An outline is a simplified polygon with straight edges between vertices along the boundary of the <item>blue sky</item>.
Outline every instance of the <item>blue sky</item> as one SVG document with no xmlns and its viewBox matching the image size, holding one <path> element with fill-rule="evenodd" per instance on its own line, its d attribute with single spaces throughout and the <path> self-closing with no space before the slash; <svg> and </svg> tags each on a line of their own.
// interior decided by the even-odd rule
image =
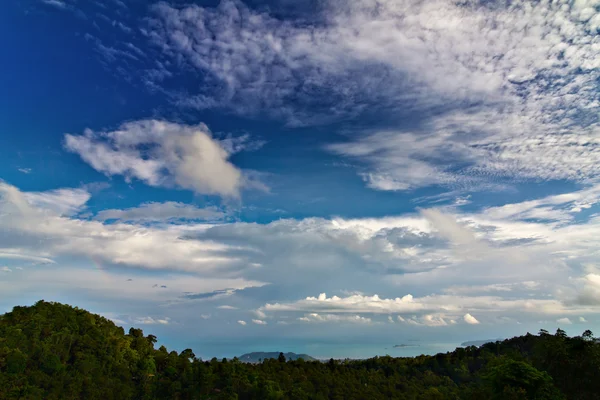
<svg viewBox="0 0 600 400">
<path fill-rule="evenodd" d="M 461 341 L 502 337 L 560 327 L 572 334 L 598 329 L 600 298 L 600 120 L 600 2 L 592 0 L 554 2 L 400 1 L 240 2 L 17 0 L 4 5 L 0 18 L 0 47 L 6 56 L 0 68 L 0 292 L 1 309 L 42 299 L 71 303 L 105 315 L 121 325 L 141 327 L 179 351 L 189 346 L 201 357 L 234 356 L 249 350 L 306 352 L 317 357 L 363 357 L 378 354 L 409 355 L 447 350 Z M 392 349 L 393 344 L 413 344 L 414 348 Z"/>
</svg>

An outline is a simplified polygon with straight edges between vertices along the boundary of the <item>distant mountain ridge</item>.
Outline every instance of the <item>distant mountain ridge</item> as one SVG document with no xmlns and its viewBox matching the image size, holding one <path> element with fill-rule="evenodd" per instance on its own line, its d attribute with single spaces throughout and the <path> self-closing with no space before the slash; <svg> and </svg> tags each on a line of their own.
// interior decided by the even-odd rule
<svg viewBox="0 0 600 400">
<path fill-rule="evenodd" d="M 254 363 L 258 363 L 266 359 L 278 359 L 280 352 L 250 352 L 242 355 L 237 358 L 243 362 Z M 298 354 L 291 352 L 286 352 L 288 353 L 283 353 L 287 361 L 296 360 L 301 358 L 306 361 L 316 361 L 318 360 L 306 354 Z"/>
</svg>

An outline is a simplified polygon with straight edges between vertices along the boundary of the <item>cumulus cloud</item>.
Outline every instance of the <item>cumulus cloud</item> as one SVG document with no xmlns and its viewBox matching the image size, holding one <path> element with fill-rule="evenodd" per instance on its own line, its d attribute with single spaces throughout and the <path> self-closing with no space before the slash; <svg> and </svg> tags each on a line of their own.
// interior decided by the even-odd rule
<svg viewBox="0 0 600 400">
<path fill-rule="evenodd" d="M 254 310 L 253 313 L 255 315 L 260 319 L 264 319 L 268 317 L 267 316 L 262 310 L 258 309 L 256 310 Z"/>
<path fill-rule="evenodd" d="M 553 320 L 567 316 L 571 319 L 597 312 L 600 289 L 595 252 L 599 245 L 600 219 L 593 216 L 587 220 L 537 221 L 499 214 L 489 209 L 468 213 L 433 210 L 397 217 L 351 219 L 331 218 L 282 219 L 266 224 L 234 222 L 211 225 L 188 221 L 177 224 L 142 225 L 135 221 L 108 223 L 61 214 L 56 208 L 35 206 L 27 200 L 27 193 L 3 182 L 0 186 L 0 257 L 39 262 L 60 262 L 4 275 L 0 289 L 8 298 L 24 292 L 47 293 L 84 293 L 88 296 L 119 299 L 152 299 L 165 304 L 206 303 L 195 315 L 208 314 L 218 306 L 211 301 L 227 295 L 234 304 L 243 289 L 273 284 L 244 296 L 257 321 L 267 321 L 275 315 L 294 321 L 316 314 L 324 318 L 358 316 L 384 322 L 390 315 L 401 315 L 398 321 L 417 326 L 446 325 L 464 321 L 464 315 L 486 316 L 486 322 L 526 315 Z M 544 201 L 528 208 L 545 207 L 563 209 L 575 214 L 593 199 L 576 192 L 569 196 L 577 201 Z M 149 276 L 127 276 L 114 270 L 115 266 L 161 270 L 160 279 Z M 93 265 L 109 271 L 87 270 Z M 326 296 L 325 289 L 338 295 Z M 153 315 L 146 311 L 132 315 Z"/>
<path fill-rule="evenodd" d="M 579 322 L 584 323 L 588 322 L 587 321 L 584 317 L 579 317 Z"/>
<path fill-rule="evenodd" d="M 453 322 L 448 321 L 443 315 L 438 315 L 426 314 L 419 317 L 415 316 L 409 318 L 405 318 L 399 317 L 399 321 L 410 325 L 435 327 L 446 326 Z"/>
<path fill-rule="evenodd" d="M 562 324 L 571 325 L 572 323 L 570 319 L 566 317 L 555 320 L 557 323 Z"/>
<path fill-rule="evenodd" d="M 471 315 L 471 314 L 468 313 L 463 316 L 464 321 L 468 324 L 474 325 L 480 323 L 476 318 Z"/>
<path fill-rule="evenodd" d="M 192 126 L 156 120 L 142 120 L 124 123 L 118 130 L 108 132 L 97 132 L 87 129 L 83 135 L 65 134 L 65 148 L 80 155 L 82 159 L 98 171 L 109 175 L 122 175 L 127 179 L 139 179 L 152 186 L 182 187 L 203 194 L 213 194 L 231 197 L 237 197 L 241 188 L 244 184 L 244 177 L 241 171 L 228 160 L 230 155 L 204 124 Z"/>
<path fill-rule="evenodd" d="M 432 225 L 442 237 L 446 239 L 458 247 L 482 247 L 481 250 L 484 251 L 489 250 L 481 241 L 476 238 L 473 232 L 458 223 L 456 218 L 441 211 L 436 209 L 422 209 L 421 213 Z"/>
<path fill-rule="evenodd" d="M 221 242 L 233 245 L 245 244 L 256 251 L 243 254 L 250 262 L 258 262 L 263 266 L 251 273 L 292 285 L 302 294 L 299 289 L 313 290 L 315 281 L 335 279 L 341 287 L 350 287 L 374 293 L 382 286 L 388 301 L 396 298 L 392 285 L 446 293 L 455 299 L 475 295 L 480 299 L 503 298 L 519 299 L 521 306 L 528 300 L 548 301 L 547 293 L 554 293 L 556 305 L 564 301 L 575 307 L 571 300 L 581 294 L 583 286 L 589 286 L 588 295 L 577 301 L 584 308 L 595 305 L 596 291 L 592 276 L 583 279 L 580 262 L 595 259 L 592 255 L 598 245 L 597 236 L 600 231 L 600 220 L 594 217 L 585 223 L 540 221 L 517 217 L 502 217 L 486 208 L 477 213 L 450 213 L 442 210 L 424 210 L 417 215 L 371 219 L 309 218 L 302 220 L 280 220 L 265 225 L 240 223 L 219 225 L 203 231 L 198 237 L 203 240 L 218 237 Z M 566 209 L 575 216 L 578 212 L 576 202 L 542 200 L 539 205 L 554 210 Z M 358 287 L 354 278 L 362 273 L 369 274 Z M 466 312 L 473 312 L 465 301 L 466 309 L 453 317 L 460 320 Z M 582 193 L 565 193 L 564 198 L 582 198 Z M 386 278 L 380 280 L 370 272 L 382 273 Z M 325 312 L 308 307 L 303 312 Z M 393 313 L 406 311 L 393 309 L 384 312 Z M 581 280 L 572 280 L 573 276 L 582 276 Z M 301 273 L 309 269 L 311 274 Z M 516 313 L 519 306 L 511 310 Z"/>
<path fill-rule="evenodd" d="M 237 310 L 238 308 L 233 306 L 227 305 L 222 305 L 217 307 L 218 309 L 231 310 Z"/>
<path fill-rule="evenodd" d="M 589 273 L 578 280 L 581 282 L 581 289 L 575 302 L 586 305 L 600 305 L 600 274 L 596 273 Z"/>
<path fill-rule="evenodd" d="M 173 222 L 179 220 L 193 220 L 214 221 L 222 219 L 226 214 L 215 206 L 200 208 L 193 205 L 169 201 L 170 202 L 159 203 L 155 202 L 145 203 L 137 207 L 125 209 L 108 209 L 98 212 L 95 219 L 104 221 L 107 220 L 119 220 L 129 222 L 149 222 L 156 221 Z"/>
<path fill-rule="evenodd" d="M 237 323 L 243 326 L 245 326 L 247 323 L 246 322 L 242 320 L 238 320 Z"/>
<path fill-rule="evenodd" d="M 286 303 L 267 303 L 261 308 L 266 312 L 288 312 L 292 311 L 311 312 L 387 314 L 392 313 L 414 313 L 423 314 L 422 321 L 412 321 L 427 324 L 437 323 L 441 325 L 444 318 L 439 315 L 446 314 L 450 320 L 465 310 L 473 310 L 497 313 L 509 311 L 535 314 L 538 313 L 552 315 L 564 313 L 574 313 L 581 310 L 581 308 L 569 307 L 556 300 L 542 299 L 510 299 L 494 296 L 467 296 L 433 295 L 416 298 L 409 294 L 401 298 L 381 298 L 377 295 L 370 296 L 354 295 L 341 298 L 337 296 L 327 297 L 324 293 L 316 297 L 308 297 L 302 300 Z M 468 323 L 477 323 L 475 318 L 468 313 L 462 318 Z M 407 319 L 399 317 L 400 322 L 411 322 Z"/>
<path fill-rule="evenodd" d="M 263 320 L 256 319 L 252 319 L 252 321 L 254 324 L 261 325 L 267 325 L 267 322 Z"/>
</svg>

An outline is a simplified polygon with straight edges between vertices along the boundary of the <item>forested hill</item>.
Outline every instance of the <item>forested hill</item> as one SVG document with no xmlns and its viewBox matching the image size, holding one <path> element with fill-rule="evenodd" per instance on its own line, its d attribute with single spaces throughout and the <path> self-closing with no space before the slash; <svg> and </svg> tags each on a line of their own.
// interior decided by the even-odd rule
<svg viewBox="0 0 600 400">
<path fill-rule="evenodd" d="M 588 330 L 578 337 L 569 338 L 561 329 L 552 334 L 544 331 L 476 347 L 459 348 L 450 353 L 412 358 L 377 357 L 359 361 L 286 361 L 284 355 L 255 364 L 244 363 L 237 360 L 198 360 L 190 349 L 178 353 L 162 347 L 155 349 L 156 338 L 132 327 L 127 334 L 107 319 L 67 305 L 40 301 L 31 307 L 15 307 L 12 312 L 0 316 L 0 399 L 309 399 L 524 399 L 597 399 L 600 392 L 600 348 Z"/>
</svg>

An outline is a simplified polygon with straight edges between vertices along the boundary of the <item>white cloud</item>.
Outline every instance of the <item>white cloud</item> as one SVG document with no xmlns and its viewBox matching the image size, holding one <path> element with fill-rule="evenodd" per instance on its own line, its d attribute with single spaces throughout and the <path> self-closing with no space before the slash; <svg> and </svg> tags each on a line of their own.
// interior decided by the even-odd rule
<svg viewBox="0 0 600 400">
<path fill-rule="evenodd" d="M 255 11 L 236 1 L 223 1 L 215 8 L 192 5 L 177 8 L 161 2 L 153 8 L 155 15 L 147 35 L 168 60 L 183 60 L 207 76 L 206 90 L 181 97 L 179 103 L 201 108 L 224 107 L 243 113 L 269 112 L 293 125 L 352 118 L 361 113 L 384 109 L 388 118 L 423 117 L 418 126 L 394 131 L 366 132 L 346 143 L 332 145 L 331 150 L 364 163 L 361 174 L 371 187 L 382 190 L 402 190 L 434 184 L 450 185 L 456 188 L 486 188 L 497 177 L 584 180 L 597 176 L 600 171 L 597 81 L 600 76 L 600 39 L 596 33 L 600 20 L 594 6 L 564 5 L 560 2 L 515 1 L 493 5 L 449 0 L 409 1 L 324 2 L 316 25 L 296 20 L 278 19 L 266 13 Z M 441 108 L 445 112 L 429 117 Z"/>
<path fill-rule="evenodd" d="M 72 297 L 83 294 L 88 298 L 95 298 L 128 303 L 145 302 L 168 304 L 185 300 L 191 294 L 208 294 L 233 288 L 240 290 L 245 288 L 262 286 L 264 283 L 238 278 L 203 277 L 185 274 L 163 274 L 159 277 L 138 275 L 133 271 L 120 272 L 104 269 L 99 264 L 93 265 L 89 262 L 77 267 L 68 267 L 55 265 L 23 269 L 21 273 L 0 281 L 0 291 L 8 298 L 27 292 L 42 296 L 53 297 L 57 295 L 68 295 Z"/>
<path fill-rule="evenodd" d="M 246 322 L 242 320 L 238 320 L 237 323 L 243 326 L 245 326 L 247 323 Z"/>
<path fill-rule="evenodd" d="M 588 322 L 587 321 L 584 317 L 579 317 L 579 322 L 584 323 Z"/>
<path fill-rule="evenodd" d="M 557 319 L 556 322 L 558 322 L 560 324 L 564 324 L 571 325 L 572 323 L 569 318 L 565 317 L 563 318 Z"/>
<path fill-rule="evenodd" d="M 581 288 L 578 296 L 576 300 L 579 304 L 596 305 L 600 305 L 600 274 L 596 273 L 589 273 L 578 280 L 581 282 Z"/>
<path fill-rule="evenodd" d="M 318 121 L 355 114 L 377 100 L 387 103 L 414 99 L 416 104 L 431 103 L 431 98 L 406 99 L 419 94 L 416 88 L 431 86 L 439 97 L 469 96 L 493 93 L 499 86 L 499 78 L 492 73 L 474 69 L 469 63 L 466 46 L 460 47 L 461 31 L 453 29 L 460 19 L 472 15 L 445 2 L 417 4 L 409 2 L 393 3 L 381 2 L 376 6 L 363 2 L 344 4 L 330 2 L 323 5 L 322 25 L 316 26 L 276 19 L 264 13 L 255 12 L 238 1 L 224 1 L 216 8 L 193 6 L 177 8 L 161 3 L 154 7 L 156 16 L 149 36 L 168 57 L 182 57 L 196 68 L 205 72 L 218 90 L 201 93 L 186 102 L 197 107 L 227 106 L 245 113 L 263 109 L 285 117 L 292 123 L 303 123 L 305 119 Z M 328 99 L 320 97 L 320 105 L 327 108 L 310 118 L 306 109 L 319 89 L 328 93 Z M 377 71 L 381 79 L 365 76 L 364 71 L 369 68 Z M 433 48 L 433 41 L 443 41 L 439 48 Z M 296 109 L 289 109 L 291 100 L 296 100 Z M 462 53 L 460 59 L 453 58 L 455 50 Z M 464 34 L 475 34 L 472 29 L 463 29 Z M 441 78 L 452 74 L 457 78 L 453 80 Z"/>
<path fill-rule="evenodd" d="M 42 3 L 61 9 L 65 9 L 69 7 L 64 1 L 58 0 L 41 0 Z"/>
<path fill-rule="evenodd" d="M 447 321 L 443 315 L 438 315 L 426 314 L 419 317 L 415 316 L 410 318 L 406 318 L 398 319 L 402 322 L 410 325 L 435 327 L 446 326 L 448 325 L 449 321 Z"/>
<path fill-rule="evenodd" d="M 600 218 L 592 216 L 587 220 L 536 221 L 484 209 L 479 212 L 428 210 L 406 216 L 356 219 L 332 218 L 281 219 L 268 224 L 242 223 L 200 224 L 188 221 L 175 225 L 144 226 L 136 223 L 105 223 L 62 215 L 56 209 L 34 207 L 16 187 L 1 183 L 0 188 L 0 257 L 56 263 L 4 275 L 0 290 L 8 299 L 26 293 L 58 295 L 84 293 L 88 297 L 134 302 L 148 301 L 176 306 L 206 301 L 205 309 L 195 311 L 194 316 L 213 312 L 217 304 L 211 300 L 225 295 L 236 296 L 236 290 L 263 286 L 268 282 L 286 294 L 284 299 L 265 300 L 261 295 L 270 291 L 254 290 L 246 297 L 257 321 L 287 317 L 293 320 L 311 315 L 349 317 L 354 315 L 385 321 L 388 316 L 402 314 L 398 321 L 421 326 L 441 326 L 464 320 L 464 315 L 485 316 L 488 326 L 490 321 L 571 318 L 597 313 L 600 302 L 600 273 L 597 249 L 600 245 Z M 565 194 L 560 200 L 544 198 L 523 208 L 545 207 L 568 211 L 594 203 L 594 194 L 582 194 L 583 190 Z M 136 275 L 136 269 L 118 270 L 117 265 L 160 270 L 159 275 L 128 277 L 123 271 Z M 131 315 L 153 315 L 154 310 L 145 310 Z M 326 296 L 324 290 L 335 291 L 339 296 Z M 258 262 L 260 268 L 248 267 Z"/>
<path fill-rule="evenodd" d="M 127 325 L 128 321 L 125 320 L 122 315 L 118 315 L 113 312 L 98 312 L 90 310 L 87 310 L 95 314 L 101 315 L 102 317 L 106 318 L 114 323 L 118 325 L 124 326 Z M 130 318 L 129 321 L 129 322 L 133 322 Z"/>
<path fill-rule="evenodd" d="M 267 325 L 267 322 L 263 320 L 256 319 L 252 319 L 252 321 L 254 324 L 261 325 Z"/>
<path fill-rule="evenodd" d="M 475 324 L 479 324 L 480 322 L 474 317 L 470 314 L 468 313 L 463 316 L 464 321 L 468 324 L 474 325 Z"/>
<path fill-rule="evenodd" d="M 472 254 L 484 254 L 489 252 L 490 248 L 483 242 L 477 239 L 473 232 L 467 229 L 463 226 L 459 224 L 456 218 L 437 209 L 422 209 L 421 213 L 431 224 L 436 230 L 439 235 L 450 242 L 457 249 L 465 249 Z"/>
<path fill-rule="evenodd" d="M 12 234 L 3 238 L 0 247 L 18 249 L 5 253 L 28 254 L 44 251 L 53 256 L 61 255 L 84 256 L 111 263 L 159 269 L 174 269 L 193 270 L 198 272 L 212 270 L 221 266 L 237 262 L 237 258 L 228 254 L 226 250 L 231 247 L 211 241 L 186 240 L 182 239 L 190 230 L 190 226 L 145 227 L 137 225 L 117 223 L 113 224 L 67 218 L 49 210 L 43 210 L 31 206 L 27 200 L 27 193 L 22 193 L 12 186 L 0 182 L 0 219 L 4 232 Z M 199 226 L 199 230 L 206 228 Z"/>
<path fill-rule="evenodd" d="M 77 214 L 85 205 L 91 197 L 91 195 L 86 189 L 76 189 L 65 188 L 42 192 L 25 192 L 23 195 L 27 202 L 33 206 L 42 209 L 47 209 L 52 211 L 57 214 L 67 216 Z"/>
<path fill-rule="evenodd" d="M 255 315 L 260 319 L 264 319 L 268 317 L 267 316 L 262 310 L 258 309 L 256 310 L 254 310 L 253 313 Z"/>
<path fill-rule="evenodd" d="M 140 317 L 132 319 L 133 324 L 146 324 L 144 325 L 159 324 L 166 325 L 170 323 L 170 318 L 167 317 L 163 318 L 155 318 L 148 316 L 146 317 Z"/>
<path fill-rule="evenodd" d="M 535 289 L 539 287 L 539 282 L 525 281 L 523 282 L 481 285 L 457 286 L 453 286 L 443 289 L 445 293 L 456 295 L 467 295 L 481 293 L 487 293 L 494 292 L 507 293 L 517 291 L 525 291 Z"/>
<path fill-rule="evenodd" d="M 29 174 L 33 171 L 32 170 L 31 168 L 18 168 L 18 171 L 23 173 L 25 174 Z"/>
<path fill-rule="evenodd" d="M 212 135 L 205 124 L 191 126 L 156 120 L 141 120 L 125 123 L 117 130 L 110 132 L 97 132 L 87 129 L 83 135 L 65 134 L 65 148 L 77 154 L 95 169 L 108 175 L 123 175 L 126 179 L 137 178 L 152 186 L 175 186 L 192 190 L 198 193 L 237 197 L 244 182 L 243 173 L 228 160 L 230 155 Z"/>
<path fill-rule="evenodd" d="M 465 310 L 473 310 L 497 313 L 507 311 L 537 314 L 535 313 L 554 315 L 564 313 L 574 313 L 586 308 L 569 307 L 556 300 L 546 299 L 507 299 L 495 296 L 468 296 L 432 295 L 416 298 L 409 294 L 401 298 L 387 299 L 381 298 L 377 295 L 369 296 L 354 295 L 342 298 L 335 296 L 328 298 L 324 293 L 317 297 L 308 297 L 302 300 L 286 303 L 267 303 L 261 308 L 266 312 L 285 312 L 293 311 L 339 313 L 361 313 L 378 314 L 401 313 L 420 313 L 432 316 L 431 312 L 451 314 L 458 314 Z M 464 317 L 465 321 L 475 319 L 467 313 Z"/>
<path fill-rule="evenodd" d="M 2 266 L 1 268 L 0 266 L 0 271 L 3 272 L 12 272 L 12 269 L 6 266 Z"/>
<path fill-rule="evenodd" d="M 211 317 L 211 315 L 209 314 L 201 314 L 200 317 L 205 320 L 210 319 Z"/>
<path fill-rule="evenodd" d="M 371 324 L 371 319 L 357 315 L 351 316 L 347 315 L 323 314 L 313 313 L 309 313 L 311 314 L 306 314 L 302 317 L 297 318 L 300 322 L 317 323 L 323 323 L 327 322 L 340 323 L 348 323 L 367 324 Z"/>
<path fill-rule="evenodd" d="M 226 214 L 216 207 L 211 207 L 199 208 L 193 205 L 170 201 L 162 203 L 151 202 L 142 204 L 138 207 L 123 209 L 109 209 L 98 212 L 95 219 L 104 221 L 113 219 L 131 222 L 167 221 L 172 222 L 178 220 L 196 220 L 213 221 L 222 219 Z"/>
<path fill-rule="evenodd" d="M 484 210 L 485 215 L 490 218 L 497 219 L 524 220 L 529 219 L 555 221 L 564 223 L 572 221 L 575 215 L 585 209 L 588 209 L 600 201 L 600 185 L 595 184 L 577 191 L 556 195 L 548 196 L 543 198 L 516 203 L 507 204 L 502 206 L 488 208 Z"/>
<path fill-rule="evenodd" d="M 41 264 L 53 264 L 56 262 L 49 258 L 36 255 L 28 254 L 21 254 L 18 249 L 14 249 L 0 248 L 0 259 L 13 259 L 33 261 L 34 263 Z"/>
<path fill-rule="evenodd" d="M 218 309 L 231 310 L 237 310 L 238 308 L 233 306 L 227 305 L 222 305 L 217 307 Z"/>
</svg>

